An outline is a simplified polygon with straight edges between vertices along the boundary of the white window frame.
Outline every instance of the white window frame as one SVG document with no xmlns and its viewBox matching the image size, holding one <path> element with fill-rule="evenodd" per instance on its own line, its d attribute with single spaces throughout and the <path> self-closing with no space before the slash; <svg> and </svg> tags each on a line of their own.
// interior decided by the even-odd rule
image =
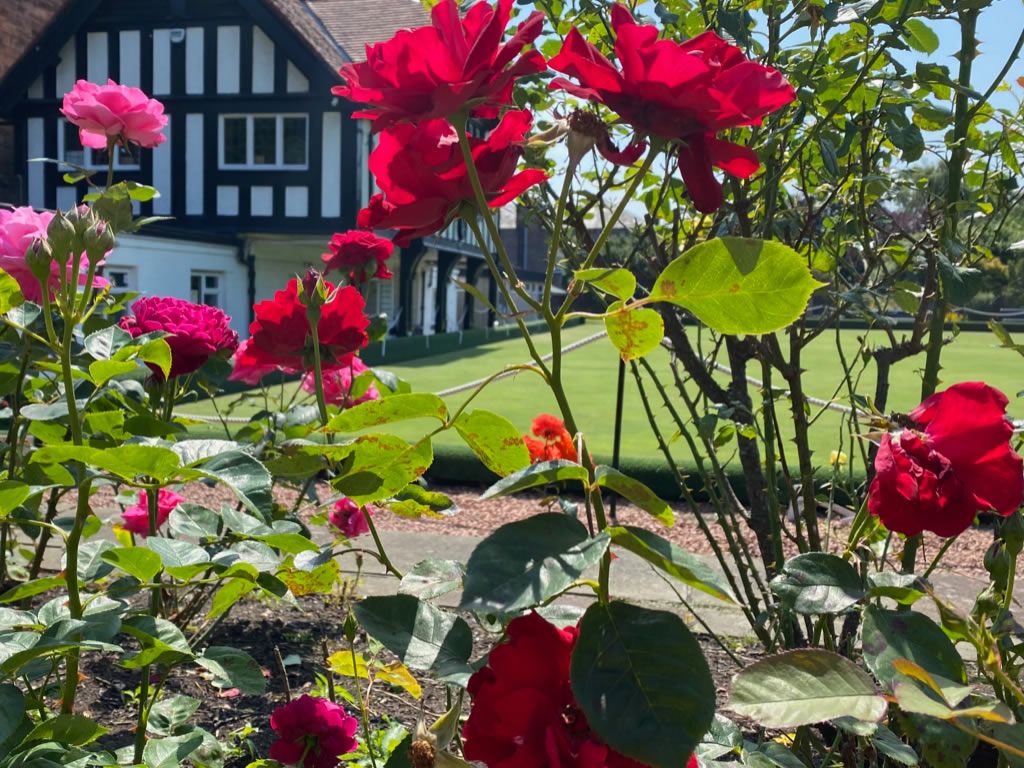
<svg viewBox="0 0 1024 768">
<path fill-rule="evenodd" d="M 71 124 L 64 118 L 60 118 L 59 123 L 57 141 L 57 159 L 65 163 L 66 144 L 65 140 L 66 132 Z M 98 163 L 93 160 L 94 153 L 99 151 L 83 145 L 83 163 L 74 165 L 91 170 L 104 170 L 108 167 L 107 163 Z M 119 147 L 114 147 L 114 169 L 124 171 L 137 171 L 142 170 L 138 161 L 139 148 L 135 148 L 137 158 L 135 163 L 122 163 L 120 157 L 121 153 Z M 62 170 L 71 170 L 71 166 L 63 166 Z"/>
<path fill-rule="evenodd" d="M 245 114 L 228 113 L 219 115 L 218 126 L 218 170 L 293 170 L 309 170 L 310 143 L 309 139 L 310 117 L 308 113 L 261 113 Z M 272 164 L 256 164 L 253 159 L 254 155 L 254 118 L 276 118 L 275 134 L 276 162 Z M 288 164 L 284 162 L 284 122 L 285 118 L 301 118 L 305 120 L 305 162 L 298 164 Z M 246 119 L 246 163 L 226 163 L 225 158 L 225 123 L 226 119 Z"/>
<path fill-rule="evenodd" d="M 132 265 L 106 265 L 104 268 L 104 276 L 109 277 L 116 273 L 123 273 L 125 278 L 125 286 L 117 286 L 111 278 L 111 294 L 129 293 L 138 291 L 138 277 L 137 268 Z"/>
<path fill-rule="evenodd" d="M 218 303 L 208 306 L 215 306 L 224 310 L 225 298 L 224 290 L 225 288 L 224 273 L 210 270 L 190 270 L 189 295 L 190 301 L 192 298 L 192 292 L 191 283 L 194 278 L 200 277 L 200 284 L 199 295 L 194 303 L 201 304 L 206 304 L 205 299 L 205 293 L 207 288 L 205 284 L 207 277 L 214 277 L 217 281 L 217 287 L 215 291 L 218 297 Z"/>
</svg>

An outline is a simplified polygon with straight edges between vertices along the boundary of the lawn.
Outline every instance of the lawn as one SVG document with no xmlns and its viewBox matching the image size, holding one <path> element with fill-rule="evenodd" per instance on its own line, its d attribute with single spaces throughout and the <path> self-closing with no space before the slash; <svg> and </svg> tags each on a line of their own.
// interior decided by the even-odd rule
<svg viewBox="0 0 1024 768">
<path fill-rule="evenodd" d="M 564 356 L 565 377 L 578 424 L 585 431 L 595 454 L 609 456 L 612 448 L 617 357 L 608 339 L 601 338 Z M 519 338 L 385 367 L 410 383 L 415 391 L 437 392 L 492 374 L 506 365 L 528 360 L 525 343 Z M 1015 393 L 1024 388 L 1024 358 L 998 347 L 994 336 L 986 332 L 964 332 L 943 351 L 943 385 L 982 378 L 1011 396 L 1011 414 L 1024 417 L 1024 403 L 1015 400 Z M 556 411 L 554 400 L 538 377 L 525 373 L 490 384 L 475 400 L 471 407 L 489 409 L 504 415 L 525 432 L 535 414 Z M 808 396 L 829 399 L 843 380 L 834 332 L 819 338 L 804 352 L 805 384 Z M 633 379 L 627 374 L 622 443 L 623 456 L 638 459 L 660 456 Z M 895 368 L 888 407 L 898 411 L 910 411 L 919 401 L 921 356 L 904 362 Z M 840 415 L 828 410 L 815 421 L 811 431 L 813 447 L 820 462 L 827 462 L 830 451 L 849 445 L 839 446 Z M 865 331 L 845 330 L 838 334 L 848 361 L 854 361 Z M 419 420 L 394 425 L 388 430 L 408 438 L 420 437 L 431 426 Z M 562 344 L 568 344 L 596 333 L 601 326 L 592 323 L 567 329 Z M 858 385 L 858 394 L 871 395 L 874 390 L 874 367 L 869 365 Z M 189 405 L 181 410 L 198 414 L 213 414 L 213 405 L 208 401 Z M 650 360 L 659 370 L 668 370 L 668 354 L 659 349 Z M 459 444 L 459 437 L 453 432 L 439 435 L 437 444 Z M 446 398 L 451 408 L 460 405 L 470 393 L 466 391 Z M 256 412 L 256 402 L 236 408 L 233 415 L 244 416 Z M 545 336 L 536 338 L 541 353 L 551 350 Z M 688 459 L 681 443 L 673 445 L 680 460 Z M 219 404 L 224 409 L 237 395 L 220 397 Z M 820 408 L 812 406 L 812 416 L 817 415 Z M 675 433 L 675 426 L 666 428 L 669 435 Z M 294 391 L 294 385 L 286 385 L 286 392 Z M 847 402 L 844 391 L 837 400 Z M 759 376 L 760 371 L 751 369 L 750 375 Z M 787 411 L 781 417 L 789 422 Z"/>
</svg>

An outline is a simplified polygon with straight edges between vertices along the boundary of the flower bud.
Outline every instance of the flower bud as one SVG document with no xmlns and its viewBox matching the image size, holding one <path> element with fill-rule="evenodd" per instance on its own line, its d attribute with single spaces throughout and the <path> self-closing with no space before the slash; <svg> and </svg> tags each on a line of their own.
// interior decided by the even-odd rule
<svg viewBox="0 0 1024 768">
<path fill-rule="evenodd" d="M 1024 548 L 1024 519 L 1018 510 L 1004 519 L 1000 531 L 1000 537 L 1005 544 L 1008 553 L 1014 556 L 1019 555 Z"/>
<path fill-rule="evenodd" d="M 569 130 L 568 135 L 567 146 L 570 164 L 576 165 L 588 152 L 601 142 L 608 140 L 608 128 L 597 114 L 588 110 L 578 110 L 569 115 L 567 121 Z"/>
<path fill-rule="evenodd" d="M 85 232 L 94 220 L 92 209 L 88 205 L 82 204 L 71 209 L 65 214 L 67 219 L 73 226 L 78 237 L 84 236 Z"/>
<path fill-rule="evenodd" d="M 104 220 L 98 220 L 87 229 L 83 237 L 83 243 L 89 263 L 94 266 L 99 263 L 114 246 L 115 240 L 111 227 Z"/>
<path fill-rule="evenodd" d="M 70 253 L 81 251 L 81 246 L 74 225 L 62 211 L 57 211 L 47 228 L 47 238 L 54 259 L 61 263 L 66 262 Z"/>
<path fill-rule="evenodd" d="M 32 274 L 39 280 L 43 282 L 48 282 L 51 270 L 51 266 L 53 259 L 53 253 L 49 243 L 45 240 L 40 238 L 33 241 L 27 250 L 25 256 L 25 260 Z"/>
</svg>

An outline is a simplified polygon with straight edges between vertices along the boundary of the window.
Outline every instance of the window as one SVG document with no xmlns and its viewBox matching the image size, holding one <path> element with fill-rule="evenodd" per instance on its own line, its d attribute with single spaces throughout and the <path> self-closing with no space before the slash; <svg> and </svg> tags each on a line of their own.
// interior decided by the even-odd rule
<svg viewBox="0 0 1024 768">
<path fill-rule="evenodd" d="M 116 294 L 129 292 L 137 290 L 136 272 L 134 267 L 127 267 L 107 265 L 104 269 L 103 274 L 109 281 L 111 285 L 111 293 Z"/>
<path fill-rule="evenodd" d="M 190 285 L 191 293 L 190 300 L 194 303 L 217 307 L 221 307 L 221 275 L 216 273 L 193 271 L 191 275 L 191 281 Z"/>
<path fill-rule="evenodd" d="M 222 115 L 220 119 L 220 142 L 219 165 L 220 169 L 276 170 L 291 169 L 306 169 L 308 165 L 308 115 Z"/>
<path fill-rule="evenodd" d="M 92 149 L 81 145 L 79 130 L 75 125 L 65 120 L 61 120 L 61 129 L 58 133 L 58 159 L 77 166 L 92 169 L 106 169 L 108 165 L 108 158 L 106 149 Z M 118 146 L 115 150 L 116 154 L 114 168 L 120 170 L 139 170 L 138 156 L 134 156 L 128 148 Z"/>
</svg>

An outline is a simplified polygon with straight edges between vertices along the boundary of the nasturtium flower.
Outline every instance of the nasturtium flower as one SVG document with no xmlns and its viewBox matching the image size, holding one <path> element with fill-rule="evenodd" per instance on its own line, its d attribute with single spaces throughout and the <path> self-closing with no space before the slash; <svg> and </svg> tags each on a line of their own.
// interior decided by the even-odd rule
<svg viewBox="0 0 1024 768">
<path fill-rule="evenodd" d="M 524 20 L 510 39 L 502 42 L 512 12 L 513 0 L 499 0 L 494 8 L 487 2 L 477 2 L 462 15 L 456 0 L 442 0 L 432 8 L 430 25 L 414 29 L 400 30 L 389 40 L 367 46 L 365 61 L 344 65 L 339 71 L 346 84 L 332 88 L 333 93 L 368 106 L 353 117 L 373 119 L 376 131 L 400 122 L 418 122 L 438 118 L 446 118 L 470 109 L 479 117 L 496 118 L 499 107 L 512 104 L 512 88 L 518 78 L 543 71 L 546 61 L 537 50 L 523 51 L 541 33 L 544 15 L 536 10 Z"/>
<path fill-rule="evenodd" d="M 273 298 L 256 304 L 253 309 L 255 317 L 249 328 L 251 337 L 245 351 L 245 364 L 251 369 L 261 369 L 268 372 L 275 366 L 282 371 L 294 373 L 304 372 L 312 368 L 312 330 L 307 313 L 307 308 L 300 298 L 299 280 L 293 277 L 284 290 L 276 292 Z M 336 290 L 334 285 L 325 281 L 328 298 L 320 307 L 320 319 L 317 327 L 322 363 L 325 368 L 337 365 L 353 352 L 366 345 L 369 321 L 364 312 L 365 302 L 357 289 L 350 285 Z"/>
<path fill-rule="evenodd" d="M 385 264 L 394 251 L 394 243 L 371 232 L 360 230 L 351 230 L 344 233 L 335 233 L 328 245 L 330 252 L 322 255 L 325 273 L 336 270 L 346 273 L 350 283 L 363 283 L 372 278 L 389 279 L 394 277 Z"/>
<path fill-rule="evenodd" d="M 371 513 L 369 509 L 361 506 L 347 496 L 337 501 L 328 514 L 329 522 L 344 536 L 350 540 L 369 532 L 369 524 L 367 518 Z"/>
<path fill-rule="evenodd" d="M 186 375 L 199 369 L 213 356 L 223 353 L 228 356 L 238 348 L 238 334 L 230 326 L 230 317 L 217 307 L 197 304 L 173 297 L 141 297 L 131 305 L 131 313 L 122 317 L 119 322 L 120 327 L 127 331 L 134 337 L 153 332 L 166 332 L 165 340 L 171 351 L 170 378 Z M 148 363 L 156 379 L 163 380 L 164 375 L 158 364 Z"/>
<path fill-rule="evenodd" d="M 778 70 L 747 59 L 741 50 L 709 31 L 682 43 L 660 38 L 657 26 L 638 24 L 626 6 L 617 2 L 611 6 L 611 24 L 616 36 L 615 48 L 618 68 L 575 28 L 569 31 L 560 53 L 549 61 L 550 68 L 575 78 L 576 83 L 559 76 L 549 86 L 606 106 L 638 134 L 637 143 L 647 136 L 673 142 L 679 168 L 696 209 L 711 213 L 720 207 L 723 197 L 720 183 L 714 178 L 713 166 L 741 179 L 751 176 L 760 166 L 754 150 L 716 137 L 721 130 L 759 124 L 764 116 L 779 109 L 795 99 L 795 91 Z"/>
<path fill-rule="evenodd" d="M 1011 447 L 1012 426 L 1006 418 L 1007 396 L 981 381 L 957 384 L 931 396 L 909 414 L 909 424 L 897 433 L 884 435 L 874 461 L 875 474 L 869 490 L 868 508 L 889 530 L 911 536 L 928 530 L 942 537 L 956 536 L 969 528 L 978 512 L 991 511 L 1007 517 L 1019 508 L 1024 497 L 1024 461 Z"/>
<path fill-rule="evenodd" d="M 148 96 L 138 88 L 121 85 L 109 79 L 106 85 L 99 85 L 80 79 L 72 89 L 64 95 L 61 112 L 70 122 L 78 127 L 82 145 L 96 149 L 105 149 L 111 140 L 121 144 L 134 143 L 144 148 L 151 149 L 163 143 L 167 137 L 162 133 L 168 121 L 161 102 Z"/>
<path fill-rule="evenodd" d="M 364 229 L 396 229 L 395 244 L 404 247 L 414 240 L 439 232 L 457 215 L 462 204 L 476 200 L 454 127 L 443 119 L 423 121 L 420 125 L 400 124 L 381 132 L 378 145 L 370 155 L 369 166 L 382 193 L 375 194 L 358 216 L 358 225 Z M 532 124 L 532 116 L 527 110 L 506 112 L 501 121 L 484 139 L 469 137 L 471 152 L 488 205 L 497 208 L 513 200 L 532 186 L 546 180 L 548 174 L 538 169 L 527 169 L 517 173 L 517 166 L 523 155 L 522 140 Z"/>
<path fill-rule="evenodd" d="M 137 503 L 125 509 L 123 513 L 123 528 L 139 536 L 146 537 L 149 532 L 148 492 L 142 489 L 139 493 Z M 158 501 L 157 528 L 164 525 L 172 512 L 178 505 L 186 501 L 184 497 L 169 488 L 160 488 L 158 494 Z"/>
<path fill-rule="evenodd" d="M 355 398 L 351 395 L 354 382 L 362 374 L 370 369 L 358 356 L 351 355 L 335 367 L 323 369 L 323 383 L 326 402 L 344 408 L 349 408 L 367 401 L 380 399 L 380 394 L 375 385 L 371 383 L 364 392 Z M 304 375 L 301 382 L 302 389 L 309 393 L 316 393 L 315 372 L 311 370 Z"/>
<path fill-rule="evenodd" d="M 358 726 L 357 719 L 347 714 L 343 707 L 329 700 L 304 694 L 275 709 L 270 718 L 271 727 L 278 739 L 270 745 L 270 758 L 289 766 L 301 766 L 305 768 L 334 768 L 341 763 L 340 757 L 356 750 L 357 743 L 354 737 Z"/>
<path fill-rule="evenodd" d="M 572 691 L 569 676 L 571 654 L 578 636 L 577 627 L 560 628 L 533 612 L 512 620 L 507 627 L 506 638 L 489 653 L 487 665 L 473 674 L 467 687 L 472 699 L 472 708 L 463 730 L 465 760 L 481 763 L 489 768 L 645 768 L 642 764 L 617 752 L 605 744 L 591 728 Z"/>
</svg>

